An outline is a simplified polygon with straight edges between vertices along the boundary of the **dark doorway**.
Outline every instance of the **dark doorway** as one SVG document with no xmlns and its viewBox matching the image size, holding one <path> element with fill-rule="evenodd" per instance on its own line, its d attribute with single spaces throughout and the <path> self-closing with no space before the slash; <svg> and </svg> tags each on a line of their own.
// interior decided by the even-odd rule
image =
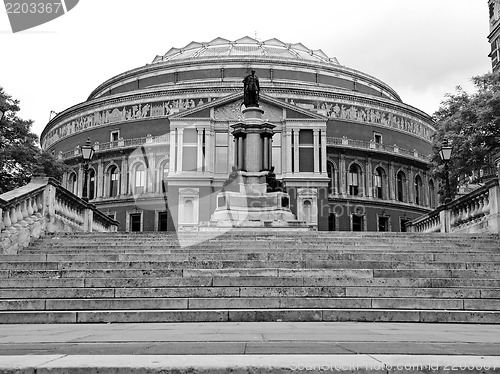
<svg viewBox="0 0 500 374">
<path fill-rule="evenodd" d="M 141 213 L 132 213 L 134 214 L 130 214 L 130 231 L 141 231 Z"/>
<path fill-rule="evenodd" d="M 406 224 L 410 221 L 409 219 L 405 219 L 401 218 L 400 221 L 400 230 L 401 232 L 405 232 L 407 231 L 406 226 Z"/>
<path fill-rule="evenodd" d="M 389 218 L 384 216 L 379 216 L 378 219 L 378 231 L 385 232 L 385 231 L 389 231 L 388 225 L 389 221 Z"/>
<path fill-rule="evenodd" d="M 167 231 L 168 229 L 168 213 L 166 212 L 159 212 L 158 215 L 158 231 Z"/>
<path fill-rule="evenodd" d="M 336 218 L 334 213 L 332 212 L 330 212 L 328 216 L 328 230 L 331 231 L 335 231 L 336 225 L 335 218 Z"/>
</svg>

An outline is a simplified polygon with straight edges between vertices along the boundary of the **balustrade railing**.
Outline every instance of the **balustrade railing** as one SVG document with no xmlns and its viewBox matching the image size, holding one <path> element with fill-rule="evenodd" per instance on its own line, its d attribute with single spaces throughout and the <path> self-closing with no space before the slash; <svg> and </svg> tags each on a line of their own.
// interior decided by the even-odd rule
<svg viewBox="0 0 500 374">
<path fill-rule="evenodd" d="M 22 248 L 45 233 L 68 232 L 78 232 L 97 231 L 101 232 L 116 231 L 118 223 L 97 210 L 95 206 L 86 202 L 60 186 L 58 182 L 51 178 L 35 178 L 32 182 L 27 185 L 0 195 L 0 253 L 16 253 Z"/>
<path fill-rule="evenodd" d="M 158 136 L 148 136 L 139 138 L 127 139 L 120 139 L 116 141 L 101 143 L 94 143 L 94 149 L 96 152 L 108 150 L 112 149 L 116 149 L 141 146 L 147 144 L 170 144 L 170 134 Z M 81 151 L 78 147 L 73 150 L 59 153 L 58 158 L 61 159 L 66 159 L 71 158 L 77 156 L 81 156 Z"/>
<path fill-rule="evenodd" d="M 374 150 L 394 154 L 398 154 L 429 162 L 431 156 L 420 153 L 415 150 L 412 151 L 401 148 L 396 145 L 393 146 L 377 143 L 373 141 L 367 142 L 359 140 L 352 139 L 348 139 L 347 137 L 340 138 L 332 137 L 327 137 L 327 145 L 336 146 L 357 148 Z"/>
<path fill-rule="evenodd" d="M 467 233 L 476 233 L 483 232 L 500 233 L 500 193 L 499 180 L 495 179 L 488 182 L 483 186 L 447 204 L 441 205 L 438 209 L 412 221 L 407 225 L 409 230 L 415 232 L 444 232 Z"/>
</svg>

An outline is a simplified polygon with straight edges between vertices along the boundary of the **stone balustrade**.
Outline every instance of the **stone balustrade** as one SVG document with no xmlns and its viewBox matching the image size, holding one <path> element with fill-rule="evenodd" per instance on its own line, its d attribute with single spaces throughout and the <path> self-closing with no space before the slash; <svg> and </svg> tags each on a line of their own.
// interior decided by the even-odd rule
<svg viewBox="0 0 500 374">
<path fill-rule="evenodd" d="M 117 231 L 118 222 L 111 219 L 96 209 L 94 205 L 87 203 L 60 186 L 56 180 L 51 178 L 34 178 L 32 182 L 27 185 L 0 195 L 0 254 L 16 254 L 21 249 L 27 246 L 34 240 L 47 233 L 68 232 L 102 232 Z"/>
<path fill-rule="evenodd" d="M 465 233 L 481 233 L 485 232 L 496 233 L 500 233 L 500 193 L 499 180 L 495 179 L 488 182 L 483 186 L 447 204 L 442 205 L 435 210 L 412 221 L 408 225 L 408 229 L 413 232 L 442 232 Z"/>
<path fill-rule="evenodd" d="M 341 138 L 333 137 L 327 137 L 327 145 L 345 148 L 368 149 L 377 152 L 394 154 L 398 154 L 407 157 L 413 158 L 427 163 L 430 162 L 430 156 L 420 153 L 415 150 L 407 150 L 396 145 L 389 145 L 377 143 L 373 141 L 367 142 L 359 140 L 351 139 L 345 137 Z"/>
</svg>

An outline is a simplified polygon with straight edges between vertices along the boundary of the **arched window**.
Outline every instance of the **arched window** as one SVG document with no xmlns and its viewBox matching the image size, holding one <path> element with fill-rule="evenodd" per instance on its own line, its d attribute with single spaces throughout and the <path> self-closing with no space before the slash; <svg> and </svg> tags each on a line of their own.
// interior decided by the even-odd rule
<svg viewBox="0 0 500 374">
<path fill-rule="evenodd" d="M 415 178 L 414 184 L 415 192 L 415 203 L 418 205 L 422 205 L 423 203 L 422 185 L 423 185 L 421 177 L 418 174 Z"/>
<path fill-rule="evenodd" d="M 119 177 L 118 170 L 116 166 L 112 166 L 109 170 L 109 196 L 112 197 L 116 197 L 118 194 Z"/>
<path fill-rule="evenodd" d="M 145 185 L 146 181 L 145 180 L 146 176 L 145 169 L 144 165 L 140 164 L 135 170 L 134 180 L 135 180 L 134 188 L 134 192 L 137 194 L 143 193 L 145 190 Z"/>
<path fill-rule="evenodd" d="M 379 167 L 375 169 L 374 178 L 374 197 L 381 199 L 385 198 L 384 197 L 384 194 L 385 174 L 384 170 L 380 167 Z"/>
<path fill-rule="evenodd" d="M 328 186 L 328 193 L 331 194 L 336 194 L 337 192 L 336 179 L 335 167 L 333 163 L 329 162 L 327 162 L 327 174 L 329 179 Z"/>
<path fill-rule="evenodd" d="M 95 188 L 96 184 L 95 177 L 95 171 L 94 169 L 90 169 L 88 173 L 88 184 L 87 182 L 88 188 L 87 195 L 89 200 L 91 200 L 95 199 Z"/>
<path fill-rule="evenodd" d="M 429 200 L 430 206 L 432 209 L 436 208 L 436 195 L 434 183 L 432 179 L 429 182 Z"/>
<path fill-rule="evenodd" d="M 67 189 L 74 194 L 78 193 L 77 192 L 76 190 L 77 184 L 77 178 L 76 173 L 71 173 L 68 179 L 67 185 Z"/>
<path fill-rule="evenodd" d="M 397 200 L 403 202 L 405 201 L 404 184 L 405 186 L 406 177 L 404 172 L 403 171 L 399 171 L 397 174 L 397 189 L 396 193 L 397 195 Z"/>
<path fill-rule="evenodd" d="M 360 170 L 358 166 L 354 164 L 352 164 L 349 169 L 349 171 L 347 177 L 348 191 L 350 196 L 358 196 L 360 192 L 360 183 L 361 175 Z"/>
</svg>

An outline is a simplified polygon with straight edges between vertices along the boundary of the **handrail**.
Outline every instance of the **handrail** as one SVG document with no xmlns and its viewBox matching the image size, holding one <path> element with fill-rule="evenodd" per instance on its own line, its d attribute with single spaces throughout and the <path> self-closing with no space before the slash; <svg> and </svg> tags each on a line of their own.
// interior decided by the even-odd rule
<svg viewBox="0 0 500 374">
<path fill-rule="evenodd" d="M 94 205 L 84 201 L 64 188 L 53 178 L 35 178 L 27 185 L 0 195 L 0 253 L 16 253 L 22 248 L 28 245 L 34 240 L 46 233 L 67 232 L 88 232 L 93 231 L 104 232 L 117 231 L 118 222 L 108 217 L 97 209 Z"/>
</svg>

